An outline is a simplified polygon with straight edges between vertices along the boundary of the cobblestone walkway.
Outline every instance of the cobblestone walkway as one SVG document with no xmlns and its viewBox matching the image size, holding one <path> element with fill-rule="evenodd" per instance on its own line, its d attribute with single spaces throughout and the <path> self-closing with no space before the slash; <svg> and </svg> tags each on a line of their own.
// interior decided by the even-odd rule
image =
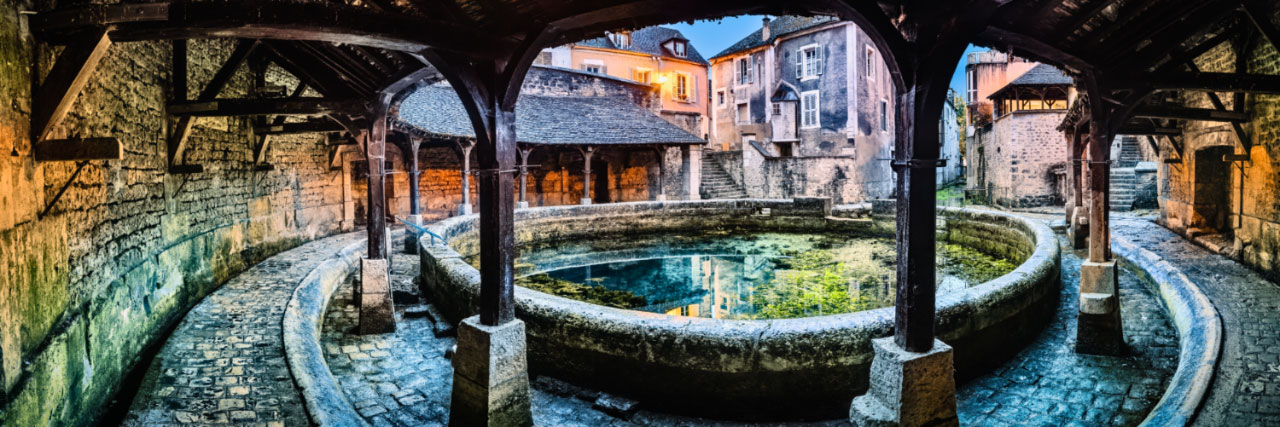
<svg viewBox="0 0 1280 427">
<path fill-rule="evenodd" d="M 1129 271 L 1121 271 L 1122 322 L 1131 353 L 1123 357 L 1107 357 L 1076 354 L 1074 350 L 1078 297 L 1079 267 L 1088 252 L 1072 250 L 1065 238 L 1058 236 L 1062 252 L 1063 290 L 1054 320 L 1034 342 L 995 372 L 962 385 L 957 389 L 960 421 L 963 425 L 1126 426 L 1138 424 L 1159 400 L 1178 361 L 1178 337 L 1157 299 L 1136 275 Z"/>
<path fill-rule="evenodd" d="M 1113 234 L 1157 254 L 1179 268 L 1206 293 L 1222 316 L 1225 335 L 1219 366 L 1207 398 L 1194 424 L 1204 426 L 1280 426 L 1280 285 L 1270 282 L 1238 263 L 1197 246 L 1158 225 L 1143 219 L 1121 217 L 1113 219 Z"/>
<path fill-rule="evenodd" d="M 286 304 L 299 281 L 319 263 L 345 246 L 363 237 L 363 231 L 318 240 L 278 254 L 238 275 L 207 297 L 189 312 L 153 361 L 124 421 L 124 425 L 156 425 L 230 423 L 240 425 L 289 426 L 307 425 L 308 419 L 284 359 L 281 332 L 281 318 Z"/>
</svg>

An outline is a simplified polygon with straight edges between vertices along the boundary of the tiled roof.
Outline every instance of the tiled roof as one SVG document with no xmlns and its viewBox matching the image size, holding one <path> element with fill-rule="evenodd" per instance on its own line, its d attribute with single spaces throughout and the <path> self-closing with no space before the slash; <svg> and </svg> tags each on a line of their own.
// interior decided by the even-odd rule
<svg viewBox="0 0 1280 427">
<path fill-rule="evenodd" d="M 536 144 L 609 145 L 674 145 L 705 144 L 705 141 L 674 125 L 640 106 L 621 98 L 609 97 L 562 97 L 522 95 L 517 103 L 516 114 L 517 140 L 522 143 Z M 466 112 L 452 88 L 440 86 L 425 86 L 406 97 L 400 105 L 398 121 L 429 134 L 447 137 L 474 138 L 474 132 Z"/>
<path fill-rule="evenodd" d="M 623 50 L 659 56 L 678 58 L 662 46 L 663 43 L 674 38 L 687 41 L 680 31 L 671 28 L 654 26 L 644 28 L 631 32 L 631 45 L 624 48 L 618 46 L 606 36 L 582 41 L 577 43 L 578 45 L 611 49 Z M 691 42 L 686 45 L 686 55 L 683 59 L 702 64 L 708 63 L 694 47 Z"/>
<path fill-rule="evenodd" d="M 835 17 L 823 16 L 804 17 L 800 16 L 780 16 L 772 19 L 769 24 L 770 38 L 763 41 L 762 28 L 756 30 L 750 34 L 711 58 L 714 59 L 767 44 L 771 43 L 780 37 L 820 25 L 836 21 Z"/>
<path fill-rule="evenodd" d="M 1074 84 L 1073 79 L 1055 67 L 1045 64 L 1038 64 L 1023 74 L 1006 85 L 997 90 L 987 97 L 990 99 L 995 99 L 1006 91 L 1015 86 L 1070 86 Z"/>
</svg>

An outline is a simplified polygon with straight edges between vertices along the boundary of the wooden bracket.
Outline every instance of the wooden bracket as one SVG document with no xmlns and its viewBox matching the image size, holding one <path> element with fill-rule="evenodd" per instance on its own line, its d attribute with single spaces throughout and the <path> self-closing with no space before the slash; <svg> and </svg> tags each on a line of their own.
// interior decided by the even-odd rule
<svg viewBox="0 0 1280 427">
<path fill-rule="evenodd" d="M 106 29 L 101 29 L 91 35 L 87 35 L 65 47 L 44 81 L 39 87 L 33 100 L 32 123 L 32 141 L 41 141 L 48 138 L 53 129 L 60 123 L 86 84 L 98 64 L 105 55 L 111 43 Z"/>
<path fill-rule="evenodd" d="M 37 143 L 33 146 L 33 157 L 38 162 L 77 161 L 102 160 L 118 160 L 122 158 L 122 149 L 118 139 L 111 137 L 98 138 L 55 140 L 44 140 Z"/>
<path fill-rule="evenodd" d="M 198 97 L 197 101 L 213 101 L 234 75 L 237 70 L 245 61 L 257 45 L 257 41 L 241 41 L 229 57 L 209 81 Z M 193 122 L 193 117 L 186 115 L 179 117 L 167 141 L 168 162 L 171 173 L 175 173 L 173 166 L 177 166 L 181 163 L 185 150 L 187 141 Z M 185 103 L 185 99 L 177 99 L 180 103 Z M 185 74 L 181 79 L 185 81 Z M 192 173 L 190 172 L 175 172 L 179 173 Z M 180 167 L 179 170 L 188 170 Z"/>
</svg>

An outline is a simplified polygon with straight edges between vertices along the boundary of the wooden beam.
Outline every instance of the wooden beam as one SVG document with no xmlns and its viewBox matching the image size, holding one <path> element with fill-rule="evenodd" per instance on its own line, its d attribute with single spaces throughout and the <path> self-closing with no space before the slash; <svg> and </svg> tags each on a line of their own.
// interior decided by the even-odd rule
<svg viewBox="0 0 1280 427">
<path fill-rule="evenodd" d="M 253 128 L 256 135 L 285 135 L 294 134 L 317 133 L 342 132 L 345 131 L 345 127 L 328 119 L 318 120 L 320 119 L 301 122 L 274 124 L 270 124 Z"/>
<path fill-rule="evenodd" d="M 1250 20 L 1258 30 L 1269 43 L 1278 50 L 1280 50 L 1280 31 L 1270 20 L 1271 15 L 1265 8 L 1262 2 L 1251 0 L 1247 0 L 1243 2 L 1243 7 Z"/>
<path fill-rule="evenodd" d="M 1148 107 L 1142 107 L 1135 110 L 1132 116 L 1140 118 L 1150 118 L 1205 121 L 1226 122 L 1244 122 L 1249 120 L 1248 115 L 1231 111 L 1221 111 L 1214 109 L 1192 108 Z"/>
<path fill-rule="evenodd" d="M 1234 92 L 1264 94 L 1273 95 L 1280 94 L 1280 76 L 1272 75 L 1227 73 L 1190 71 L 1192 72 L 1170 72 L 1134 75 L 1116 79 L 1118 85 L 1149 85 L 1157 90 L 1185 90 L 1219 92 Z"/>
<path fill-rule="evenodd" d="M 1057 64 L 1076 72 L 1081 72 L 1094 68 L 1088 61 L 1078 57 L 1071 53 L 1062 50 L 1039 39 L 1007 29 L 989 25 L 979 36 L 980 39 L 992 45 L 1007 46 L 1017 49 L 1019 55 L 1050 63 Z"/>
<path fill-rule="evenodd" d="M 1134 124 L 1130 123 L 1119 128 L 1116 134 L 1127 135 L 1180 135 L 1182 131 L 1178 128 L 1174 127 L 1162 127 L 1151 125 Z"/>
<path fill-rule="evenodd" d="M 1231 122 L 1231 125 L 1242 147 L 1247 152 L 1251 149 L 1252 143 L 1244 129 L 1242 123 L 1238 122 Z M 1221 112 L 1226 112 L 1228 111 L 1239 114 L 1244 114 L 1242 110 L 1228 110 L 1216 92 L 1205 92 L 1214 109 Z M 1188 68 L 1194 72 L 1199 71 L 1198 66 L 1193 62 L 1187 62 Z"/>
<path fill-rule="evenodd" d="M 115 41 L 133 41 L 228 37 L 232 38 L 318 41 L 359 45 L 415 53 L 431 47 L 482 57 L 491 52 L 508 51 L 514 44 L 509 40 L 482 32 L 471 26 L 409 14 L 384 12 L 369 8 L 324 1 L 296 2 L 277 0 L 227 0 L 215 2 L 163 2 L 144 5 L 85 5 L 61 7 L 38 15 L 31 21 L 37 37 L 55 44 L 89 28 L 111 28 L 110 37 Z"/>
<path fill-rule="evenodd" d="M 363 100 L 319 98 L 304 98 L 293 99 L 223 99 L 169 104 L 168 108 L 171 115 L 206 117 L 274 115 L 303 115 L 310 116 L 332 114 L 365 114 L 369 112 L 367 102 Z"/>
<path fill-rule="evenodd" d="M 1114 4 L 1116 0 L 1102 0 L 1094 3 L 1085 8 L 1081 9 L 1080 13 L 1073 15 L 1074 19 L 1062 27 L 1048 40 L 1064 40 L 1074 33 L 1104 10 Z"/>
<path fill-rule="evenodd" d="M 215 99 L 256 47 L 257 43 L 252 41 L 240 41 L 224 63 L 215 73 L 198 96 L 198 101 L 206 101 Z M 188 116 L 178 117 L 174 127 L 167 140 L 167 159 L 170 166 L 176 165 L 181 163 L 185 151 L 187 139 L 193 124 L 193 118 Z M 185 99 L 175 99 L 176 102 L 185 103 Z M 186 80 L 185 73 L 182 79 Z"/>
<path fill-rule="evenodd" d="M 32 120 L 31 127 L 33 141 L 40 141 L 48 138 L 53 129 L 62 121 L 111 44 L 105 30 L 99 30 L 91 34 L 81 36 L 66 47 L 58 57 L 52 69 L 37 90 L 33 102 Z"/>
<path fill-rule="evenodd" d="M 110 137 L 103 138 L 72 139 L 62 140 L 44 140 L 36 143 L 33 148 L 33 157 L 38 162 L 77 161 L 102 160 L 118 160 L 122 158 L 122 147 L 116 138 Z"/>
<path fill-rule="evenodd" d="M 174 175 L 187 174 L 194 174 L 203 173 L 204 170 L 203 165 L 197 164 L 177 164 L 175 165 L 170 165 L 167 170 L 168 174 Z"/>
</svg>

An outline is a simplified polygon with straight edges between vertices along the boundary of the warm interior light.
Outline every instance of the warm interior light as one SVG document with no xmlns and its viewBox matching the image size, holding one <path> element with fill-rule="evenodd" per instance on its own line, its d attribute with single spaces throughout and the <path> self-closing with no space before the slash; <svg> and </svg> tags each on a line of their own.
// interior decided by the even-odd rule
<svg viewBox="0 0 1280 427">
<path fill-rule="evenodd" d="M 666 83 L 668 79 L 665 73 L 661 74 L 658 74 L 656 78 L 656 82 L 659 84 L 664 84 Z"/>
</svg>

